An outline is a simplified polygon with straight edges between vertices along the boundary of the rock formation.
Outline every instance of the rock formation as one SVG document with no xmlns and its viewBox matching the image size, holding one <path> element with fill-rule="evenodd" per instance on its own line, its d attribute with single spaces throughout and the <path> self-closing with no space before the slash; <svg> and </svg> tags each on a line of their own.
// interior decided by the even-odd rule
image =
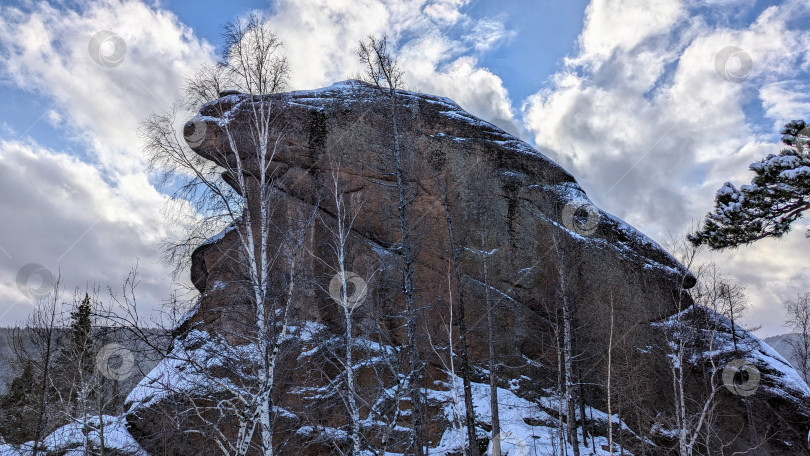
<svg viewBox="0 0 810 456">
<path fill-rule="evenodd" d="M 337 207 L 328 192 L 337 180 L 353 217 L 345 268 L 367 283 L 366 296 L 352 312 L 354 353 L 364 448 L 370 451 L 409 452 L 412 403 L 394 394 L 409 366 L 401 354 L 407 338 L 404 295 L 402 290 L 403 248 L 394 173 L 393 140 L 402 147 L 409 227 L 414 247 L 414 289 L 419 360 L 424 364 L 417 379 L 422 392 L 425 441 L 430 454 L 462 454 L 463 433 L 458 426 L 465 405 L 460 396 L 458 302 L 463 298 L 479 448 L 486 449 L 490 438 L 487 302 L 494 308 L 494 346 L 504 452 L 525 446 L 546 455 L 561 443 L 556 434 L 562 423 L 572 423 L 561 406 L 562 298 L 570 304 L 578 438 L 583 452 L 607 454 L 607 365 L 609 341 L 612 333 L 612 416 L 615 442 L 633 454 L 677 454 L 673 380 L 668 357 L 672 335 L 665 322 L 692 304 L 687 292 L 696 279 L 665 250 L 621 220 L 594 207 L 571 175 L 532 147 L 500 129 L 469 114 L 449 99 L 404 91 L 397 94 L 396 114 L 398 138 L 394 138 L 387 94 L 368 84 L 349 80 L 324 89 L 262 96 L 230 94 L 202 107 L 185 134 L 201 136 L 192 146 L 200 156 L 227 165 L 239 157 L 249 178 L 261 172 L 245 153 L 251 135 L 223 134 L 251 129 L 250 117 L 258 103 L 272 103 L 276 151 L 272 164 L 274 194 L 272 252 L 283 251 L 294 228 L 314 214 L 303 239 L 303 259 L 293 271 L 281 260 L 271 270 L 274 297 L 291 300 L 289 330 L 279 348 L 278 383 L 273 395 L 276 406 L 276 449 L 279 454 L 333 454 L 346 449 L 347 407 L 341 360 L 345 353 L 345 313 L 328 292 L 335 273 L 334 241 Z M 240 258 L 238 232 L 232 226 L 193 252 L 192 281 L 202 295 L 197 306 L 177 329 L 175 353 L 207 352 L 204 362 L 224 384 L 238 383 L 248 355 L 249 307 Z M 758 454 L 807 454 L 810 390 L 803 384 L 792 384 L 779 356 L 754 343 L 763 377 L 755 395 L 744 397 L 721 388 L 717 395 L 713 425 L 730 451 L 757 447 Z M 200 404 L 228 396 L 212 382 L 210 391 L 183 377 L 191 371 L 179 355 L 163 361 L 128 398 L 130 432 L 151 454 L 219 453 L 213 432 L 180 432 L 200 424 L 192 413 L 177 411 L 188 398 Z M 692 359 L 687 385 L 697 398 L 732 355 L 725 353 L 714 368 L 703 359 Z M 246 356 L 237 363 L 211 358 L 210 353 L 234 353 Z M 238 433 L 232 417 L 222 416 L 220 432 Z M 460 280 L 456 280 L 452 245 L 456 245 Z M 296 277 L 294 291 L 288 291 L 289 277 Z M 238 176 L 226 173 L 222 178 L 233 183 Z"/>
</svg>

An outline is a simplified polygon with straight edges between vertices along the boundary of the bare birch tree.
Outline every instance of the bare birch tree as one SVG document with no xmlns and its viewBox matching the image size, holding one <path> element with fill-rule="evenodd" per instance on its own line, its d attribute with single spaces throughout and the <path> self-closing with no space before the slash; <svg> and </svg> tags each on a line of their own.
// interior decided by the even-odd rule
<svg viewBox="0 0 810 456">
<path fill-rule="evenodd" d="M 363 202 L 356 198 L 351 198 L 348 202 L 341 176 L 343 165 L 342 156 L 335 150 L 329 156 L 329 177 L 326 183 L 327 195 L 333 214 L 328 220 L 322 218 L 322 223 L 331 238 L 329 245 L 331 258 L 318 258 L 333 275 L 330 281 L 328 292 L 332 299 L 339 305 L 343 315 L 345 353 L 342 362 L 338 364 L 345 382 L 345 393 L 343 397 L 349 420 L 348 440 L 351 448 L 349 455 L 360 455 L 363 442 L 359 401 L 362 400 L 356 384 L 356 377 L 354 357 L 355 343 L 354 317 L 355 311 L 367 298 L 369 277 L 362 277 L 355 272 L 349 269 L 350 256 L 349 241 L 355 221 L 362 209 Z M 339 451 L 339 447 L 334 448 Z"/>
<path fill-rule="evenodd" d="M 457 323 L 459 330 L 459 343 L 460 375 L 462 379 L 465 410 L 466 446 L 465 451 L 468 456 L 478 456 L 479 452 L 476 440 L 475 408 L 473 404 L 471 382 L 471 369 L 469 359 L 467 341 L 467 331 L 465 297 L 462 281 L 459 253 L 450 206 L 447 187 L 439 175 L 436 180 L 441 190 L 443 207 L 445 212 L 453 277 L 455 281 L 457 292 Z M 453 305 L 451 301 L 451 316 L 453 312 Z M 449 286 L 452 294 L 452 280 Z M 450 329 L 454 323 L 451 318 Z M 451 347 L 453 338 L 450 333 Z"/>
<path fill-rule="evenodd" d="M 296 289 L 296 270 L 309 221 L 296 226 L 292 221 L 287 233 L 279 233 L 273 222 L 275 211 L 280 207 L 274 161 L 282 143 L 284 126 L 277 116 L 276 103 L 282 103 L 281 99 L 263 96 L 283 89 L 288 76 L 288 66 L 281 52 L 281 42 L 272 32 L 267 22 L 255 14 L 243 21 L 237 20 L 225 26 L 223 36 L 225 44 L 221 62 L 216 67 L 205 68 L 187 83 L 187 102 L 197 104 L 222 95 L 222 90 L 233 90 L 246 93 L 242 106 L 249 115 L 238 125 L 223 121 L 217 125 L 229 150 L 206 150 L 203 157 L 194 151 L 204 143 L 210 120 L 196 117 L 185 125 L 182 140 L 175 133 L 174 120 L 178 110 L 151 116 L 144 124 L 143 130 L 151 169 L 160 172 L 164 182 L 180 183 L 173 196 L 175 201 L 191 204 L 195 210 L 186 238 L 167 246 L 167 258 L 182 265 L 192 250 L 211 233 L 211 227 L 228 228 L 235 232 L 239 248 L 231 260 L 239 265 L 243 279 L 233 286 L 245 289 L 252 315 L 241 337 L 252 342 L 258 354 L 254 357 L 256 384 L 239 394 L 220 380 L 218 385 L 238 397 L 229 404 L 238 404 L 239 431 L 234 442 L 222 435 L 217 441 L 223 454 L 246 454 L 253 440 L 254 430 L 258 432 L 261 452 L 266 455 L 274 454 L 274 431 L 275 413 L 273 399 L 280 346 L 287 333 L 289 309 Z M 276 266 L 288 272 L 284 286 L 286 299 L 276 299 L 271 293 L 271 271 Z M 208 104 L 222 119 L 226 118 L 226 108 L 220 103 Z M 281 240 L 276 250 L 270 245 L 271 234 Z M 196 413 L 202 421 L 206 421 L 201 413 Z"/>
<path fill-rule="evenodd" d="M 420 456 L 425 453 L 422 401 L 419 385 L 422 368 L 417 342 L 418 316 L 414 287 L 415 250 L 413 244 L 413 235 L 409 226 L 410 218 L 408 211 L 410 201 L 408 176 L 405 171 L 398 119 L 398 92 L 401 88 L 403 75 L 389 49 L 387 37 L 378 38 L 373 36 L 360 43 L 358 50 L 358 56 L 365 69 L 365 77 L 383 91 L 389 105 L 393 151 L 395 163 L 393 173 L 396 180 L 397 206 L 397 217 L 399 222 L 401 238 L 399 248 L 402 260 L 403 292 L 405 296 L 409 379 L 408 387 L 413 429 L 413 446 L 416 455 Z"/>
<path fill-rule="evenodd" d="M 566 256 L 559 233 L 553 233 L 552 237 L 553 247 L 556 255 L 555 263 L 559 276 L 559 299 L 561 304 L 563 345 L 562 350 L 565 378 L 565 393 L 566 413 L 568 425 L 567 432 L 567 439 L 573 450 L 575 456 L 580 455 L 577 432 L 576 397 L 576 383 L 574 375 L 573 320 L 574 312 L 573 303 L 570 295 L 571 291 L 569 283 L 571 273 L 567 266 L 570 261 Z"/>
<path fill-rule="evenodd" d="M 31 449 L 32 455 L 36 456 L 44 451 L 43 440 L 55 427 L 61 424 L 52 407 L 53 377 L 54 362 L 60 349 L 60 342 L 63 331 L 63 322 L 61 312 L 62 289 L 61 274 L 57 274 L 48 295 L 38 299 L 35 309 L 29 316 L 23 328 L 14 328 L 11 337 L 11 346 L 16 358 L 32 365 L 34 373 L 36 397 L 33 445 Z"/>
<path fill-rule="evenodd" d="M 496 360 L 496 346 L 495 309 L 496 301 L 492 298 L 489 271 L 490 257 L 496 253 L 498 249 L 491 246 L 487 227 L 491 224 L 485 200 L 479 198 L 473 206 L 478 219 L 478 248 L 473 250 L 479 260 L 487 325 L 487 345 L 490 399 L 491 424 L 490 453 L 494 456 L 501 456 L 501 432 L 498 393 L 497 378 L 499 364 Z M 476 193 L 485 194 L 485 189 L 476 189 Z"/>
<path fill-rule="evenodd" d="M 613 422 L 612 399 L 612 372 L 613 362 L 612 358 L 613 354 L 614 322 L 614 306 L 613 293 L 611 289 L 609 305 L 610 305 L 610 322 L 609 337 L 607 357 L 607 376 L 606 380 L 607 400 L 608 428 L 608 437 L 609 453 L 612 456 L 614 451 L 613 444 Z"/>
<path fill-rule="evenodd" d="M 663 324 L 667 335 L 668 353 L 675 404 L 675 417 L 678 440 L 678 451 L 681 456 L 690 456 L 709 451 L 712 440 L 717 440 L 718 447 L 724 445 L 713 431 L 717 414 L 718 396 L 722 387 L 721 368 L 718 364 L 716 351 L 724 351 L 723 347 L 717 345 L 719 340 L 718 331 L 721 316 L 730 312 L 738 316 L 744 305 L 745 297 L 741 287 L 729 281 L 713 263 L 698 263 L 699 248 L 684 243 L 675 244 L 674 248 L 679 259 L 697 277 L 697 284 L 688 296 L 683 283 L 679 284 L 681 290 L 677 298 L 677 313 Z M 695 362 L 703 362 L 705 391 L 701 394 L 699 390 L 687 385 L 689 372 Z M 731 325 L 733 352 L 739 356 L 740 351 L 737 345 L 736 325 Z M 756 440 L 755 429 L 750 428 L 752 443 Z M 751 410 L 746 400 L 749 421 L 751 425 Z"/>
<path fill-rule="evenodd" d="M 784 305 L 787 312 L 787 325 L 797 336 L 792 339 L 788 339 L 794 358 L 798 365 L 796 366 L 805 382 L 810 383 L 810 293 L 798 294 L 796 301 L 786 301 Z"/>
</svg>

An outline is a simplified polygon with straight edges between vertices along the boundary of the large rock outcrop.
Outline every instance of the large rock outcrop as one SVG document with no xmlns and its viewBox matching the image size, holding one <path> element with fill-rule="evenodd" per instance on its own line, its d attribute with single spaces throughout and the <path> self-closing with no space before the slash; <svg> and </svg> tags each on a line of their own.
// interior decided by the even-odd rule
<svg viewBox="0 0 810 456">
<path fill-rule="evenodd" d="M 494 341 L 504 434 L 544 452 L 557 447 L 556 428 L 568 420 L 559 408 L 561 300 L 571 303 L 578 396 L 583 399 L 577 413 L 589 436 L 582 449 L 607 455 L 606 381 L 608 344 L 613 320 L 613 410 L 618 444 L 635 454 L 675 454 L 673 386 L 667 357 L 669 333 L 659 324 L 691 304 L 687 291 L 696 279 L 663 248 L 617 218 L 594 207 L 571 175 L 538 151 L 504 131 L 469 114 L 447 98 L 400 91 L 395 113 L 407 200 L 406 212 L 414 253 L 414 290 L 418 313 L 418 344 L 424 367 L 418 381 L 425 394 L 426 441 L 433 454 L 459 454 L 462 435 L 456 427 L 458 372 L 458 299 L 464 299 L 480 444 L 485 449 L 491 422 L 488 406 L 488 350 L 487 299 L 494 308 Z M 281 346 L 276 389 L 278 448 L 281 454 L 330 454 L 347 426 L 340 361 L 345 351 L 345 311 L 328 294 L 335 271 L 334 240 L 336 206 L 328 192 L 337 177 L 353 218 L 346 268 L 368 281 L 367 297 L 351 314 L 366 448 L 407 453 L 411 405 L 403 400 L 391 405 L 383 399 L 405 367 L 400 356 L 406 341 L 405 301 L 402 289 L 402 241 L 396 189 L 393 124 L 387 93 L 359 81 L 347 81 L 324 89 L 263 96 L 232 94 L 203 106 L 185 135 L 197 135 L 192 148 L 204 158 L 232 166 L 238 149 L 247 177 L 260 173 L 250 155 L 249 133 L 251 116 L 258 103 L 272 103 L 275 154 L 271 165 L 274 178 L 272 252 L 284 252 L 297 225 L 315 212 L 304 241 L 304 255 L 294 271 L 282 260 L 273 264 L 273 295 L 291 302 L 289 333 Z M 192 280 L 203 296 L 176 332 L 175 350 L 185 352 L 223 345 L 245 347 L 251 312 L 241 267 L 238 231 L 231 226 L 193 253 Z M 718 395 L 719 418 L 714 422 L 732 449 L 756 447 L 764 454 L 800 454 L 807 451 L 805 437 L 810 426 L 810 411 L 798 403 L 810 399 L 806 386 L 795 387 L 789 400 L 777 400 L 780 378 L 775 374 L 754 398 L 781 404 L 773 410 L 780 418 L 778 429 L 761 412 L 750 421 L 738 419 L 741 398 L 727 392 Z M 163 362 L 128 398 L 130 429 L 143 446 L 179 455 L 216 451 L 205 435 L 186 433 L 182 440 L 167 431 L 166 419 L 182 401 L 175 390 L 185 369 L 179 358 Z M 696 359 L 689 386 L 699 395 L 708 365 Z M 205 361 L 231 380 L 239 366 Z M 449 224 L 458 253 L 461 281 L 455 281 Z M 211 391 L 187 391 L 189 397 L 212 398 Z M 171 423 L 178 429 L 195 424 L 191 418 Z M 384 416 L 395 420 L 385 439 Z M 297 280 L 293 292 L 286 288 L 293 274 Z M 226 172 L 226 182 L 238 178 Z"/>
</svg>

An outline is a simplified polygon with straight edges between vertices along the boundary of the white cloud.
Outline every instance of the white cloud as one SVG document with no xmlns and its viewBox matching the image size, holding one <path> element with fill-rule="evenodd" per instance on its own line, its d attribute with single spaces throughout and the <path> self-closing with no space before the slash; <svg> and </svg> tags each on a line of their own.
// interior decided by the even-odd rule
<svg viewBox="0 0 810 456">
<path fill-rule="evenodd" d="M 165 201 L 142 175 L 106 175 L 96 168 L 68 155 L 44 149 L 33 144 L 14 141 L 0 141 L 0 212 L 4 215 L 0 230 L 0 244 L 3 260 L 0 264 L 0 303 L 0 319 L 4 324 L 23 319 L 31 309 L 34 302 L 18 287 L 17 272 L 26 264 L 35 263 L 46 267 L 55 276 L 60 270 L 68 296 L 76 286 L 82 289 L 89 284 L 119 288 L 130 269 L 138 265 L 141 282 L 138 292 L 140 301 L 150 309 L 168 297 L 173 288 L 159 259 L 159 240 L 169 234 L 159 212 Z"/>
<path fill-rule="evenodd" d="M 53 127 L 58 128 L 63 120 L 61 115 L 56 110 L 50 109 L 46 112 L 45 117 L 46 121 Z"/>
<path fill-rule="evenodd" d="M 148 6 L 137 0 L 105 0 L 91 3 L 80 11 L 67 11 L 42 2 L 36 4 L 29 15 L 10 7 L 0 8 L 0 64 L 4 64 L 6 75 L 19 87 L 47 94 L 57 102 L 55 109 L 77 136 L 85 140 L 103 166 L 136 171 L 142 168 L 137 132 L 139 122 L 149 114 L 170 105 L 179 95 L 182 82 L 199 64 L 213 59 L 213 47 L 200 40 L 170 12 Z M 471 53 L 493 48 L 511 34 L 498 20 L 489 19 L 472 20 L 461 11 L 469 0 L 279 0 L 268 17 L 274 30 L 283 41 L 292 72 L 291 89 L 303 89 L 321 87 L 357 74 L 361 70 L 356 53 L 357 43 L 371 34 L 388 33 L 400 49 L 408 86 L 418 90 L 436 90 L 460 102 L 477 115 L 514 128 L 511 102 L 500 78 L 477 64 Z M 126 50 L 120 65 L 108 67 L 97 64 L 88 51 L 89 40 L 99 31 L 109 31 L 119 36 Z M 479 39 L 470 46 L 448 38 L 445 30 L 456 22 Z M 111 52 L 112 40 L 106 40 L 100 52 Z"/>
<path fill-rule="evenodd" d="M 803 116 L 807 116 L 810 111 L 810 84 L 800 81 L 791 80 L 776 82 L 764 85 L 760 88 L 759 93 L 760 98 L 767 117 L 773 119 L 775 123 L 774 128 L 782 127 L 786 120 L 799 119 Z"/>
<path fill-rule="evenodd" d="M 461 12 L 468 0 L 360 0 L 279 0 L 269 18 L 275 31 L 284 42 L 291 68 L 293 89 L 305 89 L 325 86 L 335 81 L 353 77 L 362 71 L 355 53 L 358 43 L 370 35 L 388 34 L 396 46 L 408 88 L 448 96 L 472 113 L 517 133 L 519 129 L 515 121 L 511 101 L 500 77 L 480 66 L 472 53 L 491 49 L 511 35 L 499 20 L 488 18 L 473 20 Z M 478 37 L 469 45 L 449 37 L 446 31 L 449 26 L 457 23 Z"/>
<path fill-rule="evenodd" d="M 18 320 L 30 310 L 30 302 L 15 284 L 17 270 L 27 263 L 39 263 L 55 273 L 60 269 L 68 288 L 94 283 L 118 287 L 130 269 L 138 264 L 141 275 L 140 300 L 152 310 L 173 291 L 169 271 L 159 260 L 159 242 L 172 229 L 160 214 L 165 200 L 147 180 L 138 131 L 139 124 L 150 113 L 164 109 L 176 100 L 185 76 L 201 62 L 210 60 L 213 47 L 201 41 L 171 13 L 131 0 L 107 0 L 88 3 L 78 11 L 61 9 L 44 2 L 32 4 L 30 12 L 0 6 L 0 64 L 4 78 L 24 90 L 53 101 L 52 107 L 43 114 L 43 119 L 61 131 L 63 138 L 77 142 L 90 162 L 58 152 L 44 149 L 31 140 L 8 140 L 20 133 L 5 131 L 0 143 L 0 207 L 4 220 L 0 232 L 0 245 L 6 252 L 1 270 L 0 299 L 7 307 L 0 312 L 3 324 Z M 94 61 L 89 44 L 95 33 L 112 30 L 122 41 L 115 43 L 109 40 L 100 47 L 101 56 L 110 56 L 110 44 L 123 44 L 127 48 L 119 65 L 104 66 Z"/>
<path fill-rule="evenodd" d="M 714 191 L 726 180 L 747 184 L 751 177 L 746 165 L 779 148 L 777 131 L 760 139 L 744 108 L 759 96 L 775 124 L 783 125 L 788 109 L 794 118 L 809 117 L 797 94 L 785 94 L 783 81 L 792 78 L 796 68 L 806 63 L 810 32 L 788 27 L 788 18 L 803 10 L 790 3 L 766 9 L 750 24 L 740 27 L 712 28 L 706 18 L 682 2 L 666 2 L 594 0 L 588 8 L 579 53 L 567 60 L 565 68 L 553 77 L 551 86 L 529 98 L 524 106 L 525 121 L 537 143 L 575 175 L 596 202 L 660 241 L 687 228 L 712 207 Z M 743 278 L 745 270 L 760 271 L 780 258 L 780 266 L 770 268 L 769 288 L 776 282 L 786 291 L 797 273 L 808 279 L 808 270 L 786 266 L 810 255 L 810 244 L 798 233 L 792 233 L 785 243 L 770 242 L 718 256 L 725 267 Z M 715 72 L 716 53 L 727 46 L 737 46 L 750 56 L 753 63 L 748 79 L 741 83 L 730 82 Z M 766 285 L 763 279 L 754 280 L 748 277 L 755 307 L 751 315 L 764 316 L 776 298 L 758 287 Z M 769 333 L 782 331 L 771 319 L 765 329 Z M 732 16 L 740 6 L 724 3 L 725 11 Z"/>
<path fill-rule="evenodd" d="M 476 50 L 481 51 L 485 51 L 489 50 L 504 40 L 507 40 L 515 36 L 515 32 L 507 30 L 502 21 L 491 19 L 478 21 L 472 29 L 470 33 L 465 36 L 465 39 L 473 43 Z"/>
<path fill-rule="evenodd" d="M 201 62 L 210 60 L 214 48 L 195 38 L 191 30 L 180 23 L 174 15 L 164 10 L 150 8 L 142 2 L 131 0 L 105 0 L 88 3 L 81 11 L 65 10 L 40 1 L 33 6 L 33 12 L 26 14 L 12 7 L 0 7 L 0 63 L 6 76 L 20 88 L 46 95 L 56 102 L 55 109 L 76 135 L 84 140 L 88 148 L 101 165 L 116 170 L 139 171 L 143 169 L 138 134 L 138 125 L 149 113 L 166 108 L 176 100 L 183 80 Z M 100 31 L 109 31 L 120 37 L 125 50 L 122 61 L 117 66 L 105 67 L 93 60 L 89 46 L 91 38 Z M 108 39 L 100 49 L 102 55 L 114 42 Z"/>
<path fill-rule="evenodd" d="M 797 294 L 808 292 L 808 278 L 810 278 L 810 265 L 806 262 L 809 241 L 804 235 L 808 226 L 807 222 L 798 224 L 792 232 L 783 239 L 767 239 L 743 248 L 717 253 L 716 258 L 735 279 L 746 286 L 749 297 L 753 305 L 743 320 L 750 326 L 762 325 L 769 336 L 789 331 L 784 327 L 785 319 L 783 305 L 786 300 L 795 300 Z"/>
<path fill-rule="evenodd" d="M 627 51 L 633 49 L 647 39 L 669 32 L 676 22 L 684 17 L 684 8 L 681 2 L 668 0 L 595 0 L 590 3 L 586 11 L 585 27 L 579 38 L 581 52 L 577 59 L 596 62 L 609 56 L 613 52 L 619 50 Z"/>
<path fill-rule="evenodd" d="M 335 81 L 346 79 L 353 73 L 359 70 L 355 49 L 359 41 L 369 35 L 381 33 L 394 12 L 377 0 L 344 1 L 316 0 L 295 1 L 291 0 L 280 0 L 275 6 L 273 14 L 269 18 L 274 30 L 283 41 L 293 77 L 292 89 L 309 89 L 323 86 Z M 399 17 L 398 20 L 409 21 L 408 17 Z"/>
<path fill-rule="evenodd" d="M 458 10 L 469 3 L 469 0 L 438 0 L 425 5 L 423 10 L 427 16 L 435 20 L 448 24 L 454 24 L 462 17 L 462 13 Z"/>
<path fill-rule="evenodd" d="M 743 108 L 758 100 L 775 128 L 789 118 L 809 117 L 805 85 L 789 81 L 796 68 L 809 69 L 810 33 L 786 25 L 809 10 L 806 2 L 792 0 L 766 10 L 750 25 L 711 28 L 712 19 L 726 25 L 752 7 L 752 1 L 594 0 L 588 8 L 577 55 L 570 57 L 548 87 L 526 101 L 524 121 L 539 145 L 576 175 L 595 201 L 660 240 L 700 217 L 711 207 L 713 192 L 726 180 L 743 183 L 750 179 L 746 164 L 778 148 L 776 134 L 759 139 Z M 168 11 L 133 0 L 101 0 L 72 11 L 38 2 L 29 14 L 10 7 L 0 7 L 0 67 L 7 81 L 56 101 L 42 118 L 87 148 L 92 165 L 30 143 L 6 140 L 0 144 L 1 213 L 16 215 L 0 228 L 0 245 L 13 259 L 0 270 L 0 300 L 23 302 L 12 278 L 17 268 L 31 261 L 62 270 L 68 279 L 117 283 L 138 257 L 150 298 L 155 302 L 168 294 L 165 269 L 157 261 L 157 242 L 169 229 L 158 213 L 163 200 L 144 176 L 137 126 L 146 115 L 170 104 L 178 95 L 184 78 L 201 62 L 212 60 L 213 49 Z M 352 76 L 360 70 L 355 53 L 357 42 L 370 34 L 388 33 L 396 44 L 409 88 L 449 96 L 471 112 L 519 134 L 508 92 L 500 77 L 478 63 L 481 52 L 492 52 L 513 34 L 496 18 L 471 19 L 465 12 L 470 0 L 278 0 L 268 15 L 290 58 L 294 89 L 315 88 Z M 750 318 L 766 322 L 768 332 L 778 332 L 776 317 L 767 311 L 807 283 L 808 271 L 801 265 L 810 248 L 799 229 L 782 242 L 768 241 L 717 256 L 740 281 L 748 282 L 755 306 Z M 753 68 L 745 83 L 728 82 L 715 73 L 714 56 L 725 46 L 738 46 L 751 56 Z M 92 35 L 107 29 L 122 38 L 127 50 L 120 65 L 107 67 L 97 64 L 87 50 Z M 101 47 L 102 56 L 110 56 L 110 40 Z M 694 13 L 712 7 L 711 18 Z M 12 134 L 3 124 L 3 136 Z M 81 240 L 60 258 L 77 239 Z"/>
<path fill-rule="evenodd" d="M 428 36 L 411 41 L 402 48 L 400 58 L 403 67 L 407 69 L 406 78 L 409 88 L 422 92 L 439 94 L 451 98 L 466 110 L 505 129 L 513 134 L 520 135 L 521 129 L 515 120 L 511 100 L 502 80 L 488 69 L 478 67 L 476 57 L 468 56 L 448 57 L 454 55 L 453 50 L 458 44 L 444 37 Z"/>
</svg>

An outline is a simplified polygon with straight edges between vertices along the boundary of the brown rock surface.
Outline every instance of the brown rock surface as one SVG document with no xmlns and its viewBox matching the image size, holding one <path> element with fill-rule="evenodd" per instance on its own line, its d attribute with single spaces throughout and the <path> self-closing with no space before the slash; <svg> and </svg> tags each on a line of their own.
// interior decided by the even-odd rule
<svg viewBox="0 0 810 456">
<path fill-rule="evenodd" d="M 470 115 L 446 98 L 401 92 L 397 114 L 410 200 L 407 211 L 416 247 L 415 282 L 421 356 L 427 364 L 420 383 L 426 390 L 447 391 L 449 357 L 447 333 L 451 306 L 463 293 L 469 330 L 468 343 L 477 383 L 486 383 L 487 337 L 482 251 L 488 252 L 488 292 L 496 308 L 496 347 L 500 385 L 557 420 L 556 412 L 545 400 L 557 383 L 558 350 L 552 325 L 559 320 L 560 267 L 565 266 L 568 298 L 573 301 L 578 369 L 586 404 L 603 410 L 610 301 L 614 301 L 618 353 L 624 357 L 614 365 L 614 383 L 624 383 L 623 397 L 634 404 L 618 405 L 627 424 L 649 444 L 628 433 L 623 444 L 635 453 L 670 454 L 671 441 L 650 429 L 672 413 L 672 384 L 665 358 L 649 347 L 663 347 L 662 335 L 649 324 L 676 314 L 678 297 L 695 279 L 669 254 L 644 235 L 609 214 L 570 210 L 576 206 L 592 207 L 572 176 L 533 148 L 500 129 Z M 285 343 L 279 373 L 284 385 L 276 390 L 276 402 L 288 412 L 277 430 L 285 436 L 282 454 L 331 454 L 329 447 L 318 442 L 317 429 L 344 427 L 346 418 L 340 395 L 313 395 L 340 375 L 335 359 L 343 333 L 343 310 L 326 293 L 334 271 L 329 268 L 335 202 L 324 196 L 337 157 L 342 159 L 339 175 L 349 206 L 358 211 L 348 245 L 348 269 L 368 279 L 369 296 L 354 313 L 355 336 L 369 343 L 357 355 L 369 365 L 358 370 L 358 382 L 371 398 L 382 384 L 390 386 L 392 378 L 380 379 L 379 358 L 405 344 L 399 223 L 392 170 L 391 121 L 384 94 L 367 84 L 351 81 L 318 90 L 265 96 L 229 95 L 200 109 L 199 119 L 205 122 L 205 139 L 193 150 L 211 160 L 234 160 L 234 153 L 221 129 L 227 120 L 231 132 L 246 128 L 253 103 L 272 101 L 279 131 L 283 131 L 274 163 L 276 244 L 285 242 L 282 234 L 294 221 L 303 219 L 319 204 L 315 223 L 307 232 L 304 261 L 291 315 L 292 335 Z M 236 331 L 250 312 L 240 281 L 236 232 L 231 230 L 193 253 L 192 281 L 202 294 L 199 306 L 177 333 L 193 330 L 222 334 L 232 345 L 241 343 Z M 170 403 L 167 399 L 158 404 L 135 403 L 128 418 L 134 435 L 150 435 L 160 423 L 158 408 Z M 426 414 L 430 446 L 443 449 L 442 436 L 450 426 L 443 401 L 428 396 Z M 442 189 L 446 188 L 456 242 L 460 248 L 461 285 L 451 278 L 452 261 Z M 807 412 L 794 410 L 797 430 L 793 438 L 810 428 Z M 171 450 L 182 455 L 199 451 L 202 440 L 192 440 Z M 787 454 L 785 445 L 768 444 L 764 454 Z M 288 272 L 281 264 L 271 272 L 281 283 Z M 596 435 L 606 435 L 604 420 L 590 427 Z M 747 436 L 732 427 L 725 433 L 744 440 Z M 523 417 L 524 422 L 544 423 L 544 418 Z M 244 154 L 248 169 L 255 174 L 255 164 Z M 482 226 L 487 232 L 486 246 L 481 245 Z M 403 445 L 394 443 L 391 451 L 405 451 Z M 487 429 L 488 419 L 480 418 L 481 429 Z M 729 426 L 746 426 L 729 419 Z M 793 450 L 806 442 L 793 441 Z M 250 150 L 246 142 L 238 150 Z"/>
</svg>

